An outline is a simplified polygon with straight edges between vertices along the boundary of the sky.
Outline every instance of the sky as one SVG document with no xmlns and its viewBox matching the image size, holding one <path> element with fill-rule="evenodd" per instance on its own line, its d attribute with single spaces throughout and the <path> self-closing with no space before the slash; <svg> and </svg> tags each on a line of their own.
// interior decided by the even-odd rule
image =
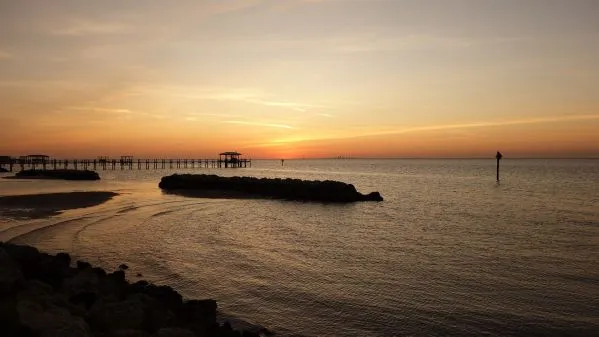
<svg viewBox="0 0 599 337">
<path fill-rule="evenodd" d="M 251 158 L 387 157 L 493 157 L 498 149 L 507 157 L 599 157 L 599 0 L 146 0 L 71 0 L 0 0 L 0 155 L 45 154 L 62 158 L 110 156 L 215 158 L 219 152 L 236 150 Z"/>
</svg>

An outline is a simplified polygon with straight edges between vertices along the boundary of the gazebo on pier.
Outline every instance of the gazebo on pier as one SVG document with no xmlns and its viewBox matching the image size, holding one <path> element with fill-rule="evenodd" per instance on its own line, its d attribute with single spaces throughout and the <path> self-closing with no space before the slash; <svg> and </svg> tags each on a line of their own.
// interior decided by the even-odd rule
<svg viewBox="0 0 599 337">
<path fill-rule="evenodd" d="M 228 167 L 234 168 L 247 167 L 247 163 L 250 162 L 246 159 L 242 159 L 239 157 L 243 154 L 236 152 L 224 152 L 219 154 L 219 167 L 223 167 L 223 163 L 225 168 L 230 168 Z"/>
</svg>

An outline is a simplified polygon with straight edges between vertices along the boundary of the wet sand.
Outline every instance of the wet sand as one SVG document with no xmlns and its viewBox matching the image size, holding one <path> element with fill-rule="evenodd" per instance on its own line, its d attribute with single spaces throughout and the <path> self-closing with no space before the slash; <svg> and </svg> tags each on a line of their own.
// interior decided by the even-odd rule
<svg viewBox="0 0 599 337">
<path fill-rule="evenodd" d="M 63 211 L 73 209 L 91 207 L 101 204 L 111 199 L 119 194 L 112 192 L 99 191 L 95 192 L 77 192 L 55 193 L 26 195 L 0 196 L 0 217 L 19 219 L 37 219 L 51 216 L 59 214 Z"/>
</svg>

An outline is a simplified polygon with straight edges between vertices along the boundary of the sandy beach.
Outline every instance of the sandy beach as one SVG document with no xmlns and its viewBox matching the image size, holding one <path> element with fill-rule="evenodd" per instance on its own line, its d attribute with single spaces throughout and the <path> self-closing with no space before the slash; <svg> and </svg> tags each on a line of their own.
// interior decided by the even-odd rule
<svg viewBox="0 0 599 337">
<path fill-rule="evenodd" d="M 118 195 L 118 193 L 103 191 L 91 191 L 89 192 L 77 192 L 55 193 L 6 196 L 0 196 L 0 217 L 22 219 L 31 219 L 42 218 L 58 214 L 66 210 L 90 207 L 101 204 L 109 200 Z"/>
</svg>

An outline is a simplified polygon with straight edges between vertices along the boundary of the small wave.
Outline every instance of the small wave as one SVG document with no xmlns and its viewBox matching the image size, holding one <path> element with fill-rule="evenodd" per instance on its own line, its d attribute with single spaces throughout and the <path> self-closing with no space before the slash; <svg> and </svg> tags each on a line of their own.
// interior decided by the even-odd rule
<svg viewBox="0 0 599 337">
<path fill-rule="evenodd" d="M 83 220 L 85 218 L 77 218 L 73 219 L 70 219 L 53 223 L 34 229 L 31 230 L 11 238 L 11 239 L 7 240 L 8 243 L 13 243 L 17 242 L 24 241 L 26 237 L 33 235 L 38 234 L 44 231 L 46 231 L 55 227 L 72 223 L 79 220 Z"/>
<path fill-rule="evenodd" d="M 153 217 L 157 217 L 169 214 L 177 211 L 181 209 L 171 209 L 173 210 L 169 210 L 156 213 L 151 216 Z"/>
</svg>

